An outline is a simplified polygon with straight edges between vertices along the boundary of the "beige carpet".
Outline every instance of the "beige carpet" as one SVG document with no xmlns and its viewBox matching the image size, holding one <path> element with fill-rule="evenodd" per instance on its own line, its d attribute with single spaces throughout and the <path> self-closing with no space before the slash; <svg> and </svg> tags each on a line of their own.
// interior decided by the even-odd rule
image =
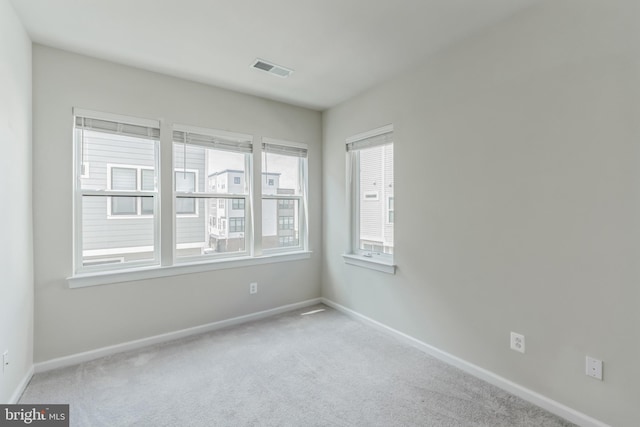
<svg viewBox="0 0 640 427">
<path fill-rule="evenodd" d="M 510 426 L 568 426 L 572 424 L 396 340 L 325 306 L 318 306 L 284 314 L 267 319 L 143 349 L 111 356 L 76 366 L 35 375 L 19 403 L 69 403 L 71 426 L 368 426 Z M 300 314 L 318 308 L 326 311 L 304 316 Z"/>
</svg>

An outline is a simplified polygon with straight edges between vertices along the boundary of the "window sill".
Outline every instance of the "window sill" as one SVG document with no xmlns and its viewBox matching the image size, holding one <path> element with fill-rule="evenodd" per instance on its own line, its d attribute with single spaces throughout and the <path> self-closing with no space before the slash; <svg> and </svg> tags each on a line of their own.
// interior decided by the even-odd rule
<svg viewBox="0 0 640 427">
<path fill-rule="evenodd" d="M 371 258 L 353 254 L 342 254 L 343 258 L 346 264 L 353 265 L 378 271 L 390 274 L 395 274 L 396 265 L 379 259 Z"/>
<path fill-rule="evenodd" d="M 306 259 L 310 259 L 312 251 L 300 251 L 286 253 L 265 255 L 258 257 L 251 257 L 247 256 L 241 258 L 213 260 L 203 262 L 179 264 L 168 266 L 156 266 L 124 270 L 85 274 L 81 274 L 66 278 L 70 288 L 78 288 L 108 284 L 118 283 L 195 273 L 225 269 L 237 268 L 281 262 L 294 261 Z"/>
</svg>

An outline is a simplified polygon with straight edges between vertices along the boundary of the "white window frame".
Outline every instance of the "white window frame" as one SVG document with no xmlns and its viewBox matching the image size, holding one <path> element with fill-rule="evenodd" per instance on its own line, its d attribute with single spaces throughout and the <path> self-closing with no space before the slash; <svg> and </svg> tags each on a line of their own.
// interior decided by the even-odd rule
<svg viewBox="0 0 640 427">
<path fill-rule="evenodd" d="M 73 238 L 74 246 L 73 267 L 74 275 L 97 273 L 160 265 L 160 219 L 158 214 L 160 205 L 160 183 L 158 179 L 160 171 L 160 139 L 148 138 L 154 142 L 154 164 L 152 168 L 155 172 L 156 191 L 117 191 L 108 189 L 111 185 L 110 178 L 110 168 L 107 168 L 107 190 L 90 190 L 82 188 L 83 168 L 83 140 L 77 138 L 78 130 L 76 126 L 76 118 L 80 117 L 151 128 L 160 130 L 160 122 L 156 120 L 93 111 L 84 109 L 73 108 L 73 171 L 74 183 Z M 144 215 L 145 218 L 153 217 L 154 246 L 150 247 L 143 247 L 153 253 L 153 259 L 110 264 L 84 265 L 84 256 L 88 251 L 83 250 L 83 214 L 82 205 L 83 197 L 107 197 L 107 217 L 111 214 L 110 196 L 138 196 L 137 206 L 141 196 L 154 195 L 154 209 L 155 215 Z M 88 256 L 108 255 L 117 249 L 92 250 L 93 255 Z M 139 248 L 125 248 L 125 250 L 118 249 L 116 253 L 125 253 Z M 131 219 L 139 216 L 123 215 L 121 216 L 110 216 Z"/>
<path fill-rule="evenodd" d="M 277 200 L 285 200 L 298 201 L 298 245 L 261 249 L 264 254 L 274 254 L 301 251 L 308 251 L 309 240 L 308 229 L 308 146 L 304 143 L 264 137 L 262 139 L 260 158 L 260 165 L 262 165 L 262 159 L 265 152 L 265 145 L 279 146 L 296 150 L 306 150 L 306 156 L 302 157 L 298 157 L 300 186 L 300 195 L 288 195 L 276 194 L 270 195 L 260 194 L 261 200 L 276 200 L 276 210 L 279 205 Z M 265 175 L 264 183 L 269 186 L 268 182 L 269 178 Z M 260 170 L 261 176 L 267 171 Z M 278 222 L 276 229 L 281 230 Z M 295 229 L 295 216 L 294 223 L 292 229 Z"/>
<path fill-rule="evenodd" d="M 301 180 L 303 184 L 303 196 L 280 195 L 262 196 L 261 168 L 262 145 L 255 143 L 260 137 L 232 132 L 178 125 L 173 123 L 73 108 L 74 212 L 73 275 L 67 279 L 70 287 L 75 288 L 209 271 L 307 259 L 311 256 L 308 239 L 308 157 L 300 162 L 302 169 Z M 185 193 L 180 195 L 190 198 L 218 198 L 231 209 L 233 199 L 243 199 L 245 214 L 245 252 L 177 258 L 176 251 L 185 247 L 197 247 L 197 243 L 176 244 L 175 173 L 181 171 L 182 167 L 174 167 L 174 141 L 170 133 L 177 129 L 198 132 L 209 132 L 224 139 L 238 137 L 253 147 L 253 152 L 245 156 L 246 185 L 249 189 L 246 194 L 221 193 L 217 188 L 205 188 L 206 193 Z M 81 117 L 154 128 L 148 132 L 154 143 L 154 165 L 147 167 L 135 165 L 139 189 L 142 184 L 142 169 L 154 170 L 155 191 L 82 190 L 81 178 L 88 175 L 88 161 L 82 162 L 83 151 L 80 142 L 80 131 L 76 129 L 76 117 Z M 130 196 L 141 198 L 152 193 L 154 202 L 154 215 L 143 215 L 139 201 L 137 207 L 138 215 L 115 216 L 111 219 L 154 218 L 154 245 L 116 249 L 99 249 L 82 252 L 82 197 L 91 196 L 107 197 Z M 255 221 L 262 222 L 261 216 L 254 217 L 254 205 L 262 202 L 263 198 L 299 200 L 299 245 L 262 251 L 262 234 L 256 234 Z M 120 254 L 143 251 L 153 252 L 153 260 L 121 262 Z M 262 142 L 275 143 L 281 145 L 308 149 L 304 144 L 269 138 L 262 138 Z M 96 264 L 83 266 L 83 255 L 87 257 L 100 257 Z M 137 129 L 122 126 L 113 129 L 115 134 L 131 132 Z M 219 218 L 215 227 L 227 229 L 227 217 Z M 161 195 L 172 200 L 162 208 Z M 161 229 L 170 234 L 161 239 Z M 112 166 L 134 167 L 123 163 Z M 165 167 L 161 170 L 161 161 Z M 92 163 L 92 172 L 96 169 Z"/>
<path fill-rule="evenodd" d="M 345 253 L 343 257 L 346 263 L 387 273 L 394 274 L 396 269 L 394 255 L 381 252 L 375 252 L 360 249 L 360 204 L 369 200 L 379 200 L 377 193 L 375 199 L 365 199 L 367 192 L 361 195 L 359 178 L 360 156 L 359 149 L 349 149 L 351 147 L 367 140 L 387 134 L 392 134 L 394 130 L 393 125 L 389 124 L 372 130 L 355 135 L 346 139 L 347 150 L 346 155 L 346 186 L 348 235 Z M 389 224 L 386 215 L 383 224 L 395 226 L 395 224 Z"/>
</svg>

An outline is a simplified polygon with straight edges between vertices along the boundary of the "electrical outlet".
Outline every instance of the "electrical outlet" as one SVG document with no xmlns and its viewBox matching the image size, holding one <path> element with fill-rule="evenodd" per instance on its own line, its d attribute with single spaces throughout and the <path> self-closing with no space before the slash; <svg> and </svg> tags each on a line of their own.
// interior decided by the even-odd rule
<svg viewBox="0 0 640 427">
<path fill-rule="evenodd" d="M 4 350 L 6 351 L 2 354 L 2 372 L 4 373 L 7 368 L 8 368 L 9 362 L 8 350 Z"/>
<path fill-rule="evenodd" d="M 258 290 L 258 286 L 257 282 L 253 282 L 251 283 L 250 284 L 250 288 L 249 290 L 250 294 L 256 294 Z"/>
<path fill-rule="evenodd" d="M 599 380 L 603 380 L 603 361 L 593 358 L 589 356 L 586 356 L 586 375 L 595 378 Z"/>
<path fill-rule="evenodd" d="M 510 339 L 510 348 L 515 351 L 522 352 L 520 353 L 525 353 L 525 336 L 514 332 L 511 332 Z"/>
</svg>

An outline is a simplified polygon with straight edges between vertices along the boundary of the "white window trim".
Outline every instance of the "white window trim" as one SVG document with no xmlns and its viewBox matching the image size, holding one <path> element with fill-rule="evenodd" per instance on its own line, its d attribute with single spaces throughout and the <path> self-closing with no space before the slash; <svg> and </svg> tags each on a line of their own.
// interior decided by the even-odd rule
<svg viewBox="0 0 640 427">
<path fill-rule="evenodd" d="M 175 264 L 170 266 L 155 266 L 144 268 L 137 268 L 98 272 L 91 274 L 78 274 L 66 279 L 70 288 L 78 288 L 101 285 L 118 283 L 173 276 L 226 269 L 245 268 L 251 266 L 310 259 L 312 252 L 308 251 L 297 251 L 279 254 L 269 254 L 258 257 L 246 256 L 242 257 L 209 259 L 205 261 Z"/>
<path fill-rule="evenodd" d="M 351 265 L 366 268 L 385 273 L 391 274 L 395 274 L 397 266 L 392 263 L 386 262 L 380 259 L 376 259 L 354 254 L 342 254 L 345 263 Z"/>
<path fill-rule="evenodd" d="M 359 196 L 359 188 L 358 175 L 355 169 L 358 159 L 358 150 L 351 152 L 347 151 L 346 156 L 346 202 L 347 210 L 346 219 L 348 227 L 346 251 L 343 255 L 344 262 L 349 265 L 353 265 L 391 274 L 395 274 L 396 268 L 394 255 L 382 253 L 378 254 L 360 250 L 359 248 L 358 239 L 364 236 L 358 236 L 360 203 L 365 199 Z M 346 145 L 395 131 L 393 125 L 389 124 L 378 128 L 351 136 L 346 139 Z"/>
</svg>

